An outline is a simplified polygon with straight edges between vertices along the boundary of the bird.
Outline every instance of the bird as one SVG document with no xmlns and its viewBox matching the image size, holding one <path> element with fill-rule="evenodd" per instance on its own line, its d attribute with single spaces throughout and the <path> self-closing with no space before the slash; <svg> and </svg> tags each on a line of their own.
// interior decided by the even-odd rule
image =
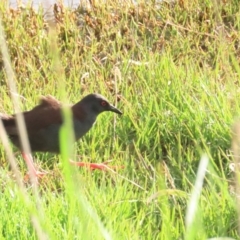
<svg viewBox="0 0 240 240">
<path fill-rule="evenodd" d="M 22 113 L 25 121 L 26 129 L 30 146 L 32 152 L 48 152 L 58 154 L 60 153 L 60 148 L 59 135 L 60 129 L 63 123 L 63 118 L 62 111 L 63 105 L 56 99 L 49 95 L 47 96 L 42 96 L 38 105 L 28 111 Z M 73 126 L 75 141 L 77 141 L 81 138 L 90 130 L 97 119 L 98 115 L 106 111 L 110 111 L 122 115 L 122 112 L 111 104 L 109 102 L 106 98 L 99 94 L 95 93 L 90 93 L 78 102 L 70 107 L 72 112 Z M 40 172 L 35 168 L 31 154 L 24 153 L 23 147 L 22 147 L 19 133 L 16 120 L 16 114 L 10 115 L 4 114 L 0 114 L 0 117 L 7 134 L 12 143 L 20 150 L 25 161 L 33 175 L 33 176 L 40 177 L 45 173 Z M 79 162 L 69 161 L 73 164 L 79 166 L 86 166 L 92 169 L 96 169 L 105 170 L 110 168 L 105 164 Z"/>
</svg>

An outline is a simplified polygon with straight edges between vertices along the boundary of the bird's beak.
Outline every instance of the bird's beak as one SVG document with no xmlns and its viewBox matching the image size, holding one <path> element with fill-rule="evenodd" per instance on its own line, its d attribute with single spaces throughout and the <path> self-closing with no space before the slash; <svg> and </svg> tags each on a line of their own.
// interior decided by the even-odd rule
<svg viewBox="0 0 240 240">
<path fill-rule="evenodd" d="M 109 105 L 109 111 L 115 112 L 116 113 L 122 115 L 122 112 L 112 105 Z"/>
</svg>

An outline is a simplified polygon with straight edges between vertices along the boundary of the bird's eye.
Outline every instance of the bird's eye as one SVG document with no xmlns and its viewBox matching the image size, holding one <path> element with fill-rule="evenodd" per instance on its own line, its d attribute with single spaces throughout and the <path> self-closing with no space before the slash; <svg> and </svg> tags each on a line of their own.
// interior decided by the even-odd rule
<svg viewBox="0 0 240 240">
<path fill-rule="evenodd" d="M 105 101 L 101 101 L 101 106 L 106 107 L 107 106 L 107 102 Z"/>
</svg>

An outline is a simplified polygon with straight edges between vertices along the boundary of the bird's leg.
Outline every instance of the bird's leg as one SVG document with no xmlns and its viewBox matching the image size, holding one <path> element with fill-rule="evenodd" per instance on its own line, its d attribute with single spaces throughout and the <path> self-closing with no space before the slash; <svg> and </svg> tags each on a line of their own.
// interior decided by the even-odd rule
<svg viewBox="0 0 240 240">
<path fill-rule="evenodd" d="M 86 167 L 92 170 L 97 170 L 95 169 L 102 170 L 116 170 L 120 168 L 124 168 L 124 166 L 108 166 L 106 161 L 106 163 L 91 163 L 81 162 L 77 162 L 70 160 L 70 162 L 73 166 L 74 165 L 81 167 Z"/>
<path fill-rule="evenodd" d="M 25 179 L 29 179 L 29 175 L 31 175 L 38 178 L 39 177 L 41 178 L 42 177 L 46 174 L 48 173 L 46 172 L 41 172 L 36 169 L 34 165 L 32 156 L 31 154 L 27 154 L 22 152 L 22 155 L 27 165 L 30 172 L 30 174 L 27 174 L 25 177 Z"/>
</svg>

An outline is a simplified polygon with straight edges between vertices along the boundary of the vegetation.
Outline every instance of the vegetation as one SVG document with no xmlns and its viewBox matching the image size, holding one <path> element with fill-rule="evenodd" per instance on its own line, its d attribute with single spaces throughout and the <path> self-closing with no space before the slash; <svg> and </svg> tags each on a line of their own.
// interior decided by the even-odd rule
<svg viewBox="0 0 240 240">
<path fill-rule="evenodd" d="M 80 7 L 75 10 L 65 8 L 61 4 L 55 5 L 53 10 L 54 20 L 44 17 L 44 11 L 35 12 L 31 7 L 12 9 L 8 9 L 6 3 L 0 3 L 0 13 L 12 67 L 15 73 L 15 81 L 18 91 L 19 102 L 22 110 L 30 109 L 38 103 L 40 96 L 50 94 L 66 102 L 77 102 L 85 95 L 91 92 L 99 92 L 117 105 L 125 113 L 121 118 L 108 114 L 102 114 L 93 128 L 82 140 L 76 143 L 74 155 L 76 160 L 99 162 L 112 161 L 109 165 L 126 166 L 123 170 L 103 172 L 69 168 L 67 163 L 68 155 L 63 152 L 62 157 L 49 154 L 34 154 L 34 160 L 39 167 L 49 172 L 35 188 L 29 183 L 24 183 L 24 191 L 17 185 L 15 176 L 9 167 L 9 163 L 2 145 L 0 147 L 1 155 L 0 182 L 1 186 L 0 209 L 0 239 L 178 239 L 204 239 L 216 237 L 229 237 L 240 240 L 238 229 L 238 196 L 235 191 L 234 176 L 229 167 L 233 160 L 231 156 L 231 127 L 235 119 L 239 116 L 240 52 L 240 6 L 238 0 L 222 1 L 196 1 L 165 1 L 161 2 L 147 1 L 134 5 L 129 2 L 119 3 L 112 1 L 100 4 L 95 3 L 88 8 Z M 190 225 L 185 224 L 185 218 L 196 180 L 199 163 L 205 152 L 209 161 L 203 186 L 199 201 L 196 200 L 197 210 Z M 5 67 L 5 56 L 0 54 L 0 112 L 13 113 L 9 80 Z M 26 166 L 19 153 L 16 158 L 23 177 L 26 172 Z M 61 141 L 66 143 L 68 139 L 68 131 L 64 130 L 61 136 Z"/>
</svg>

